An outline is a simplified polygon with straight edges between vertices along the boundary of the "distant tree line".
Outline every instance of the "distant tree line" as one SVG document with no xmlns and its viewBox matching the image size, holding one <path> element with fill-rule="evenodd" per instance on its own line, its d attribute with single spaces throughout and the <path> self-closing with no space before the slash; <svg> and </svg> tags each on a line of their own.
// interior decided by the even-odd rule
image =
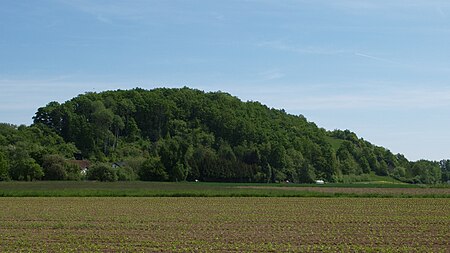
<svg viewBox="0 0 450 253">
<path fill-rule="evenodd" d="M 401 181 L 413 183 L 438 183 L 449 179 L 449 161 L 434 162 L 428 161 L 409 162 L 403 155 L 395 155 L 385 148 L 375 146 L 347 130 L 327 131 L 306 120 L 302 115 L 296 116 L 288 114 L 282 110 L 271 109 L 257 102 L 244 102 L 224 92 L 204 92 L 187 88 L 145 90 L 137 88 L 132 90 L 122 90 L 82 94 L 64 103 L 52 102 L 38 109 L 31 126 L 0 125 L 0 180 L 73 180 L 88 179 L 108 181 L 129 180 L 183 181 L 190 180 L 236 182 L 278 182 L 287 180 L 291 182 L 310 183 L 319 178 L 331 182 L 338 182 L 350 174 L 356 178 L 372 173 L 394 177 Z M 70 162 L 76 153 L 80 153 L 94 163 L 84 175 L 76 164 Z M 122 165 L 114 168 L 110 164 L 119 161 Z"/>
</svg>

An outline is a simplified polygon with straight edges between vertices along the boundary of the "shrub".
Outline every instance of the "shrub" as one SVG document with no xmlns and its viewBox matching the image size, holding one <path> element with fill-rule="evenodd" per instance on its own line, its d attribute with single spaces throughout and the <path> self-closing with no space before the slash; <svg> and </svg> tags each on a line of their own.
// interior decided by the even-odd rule
<svg viewBox="0 0 450 253">
<path fill-rule="evenodd" d="M 168 175 L 166 171 L 165 170 L 164 166 L 159 157 L 154 157 L 147 159 L 141 166 L 139 172 L 139 177 L 141 180 L 148 181 L 164 181 L 168 180 Z"/>
<path fill-rule="evenodd" d="M 67 162 L 65 158 L 60 155 L 47 155 L 43 157 L 43 164 L 42 164 L 44 175 L 43 180 L 80 180 L 81 178 L 80 168 L 77 165 Z"/>
<path fill-rule="evenodd" d="M 44 175 L 43 179 L 46 180 L 64 180 L 67 178 L 67 174 L 66 169 L 65 167 L 66 163 L 63 157 L 59 155 L 47 155 L 43 157 L 43 164 L 42 164 Z"/>
<path fill-rule="evenodd" d="M 123 166 L 125 167 L 120 167 L 116 169 L 116 173 L 119 181 L 131 181 L 136 180 L 136 176 L 132 168 L 128 166 Z"/>
<path fill-rule="evenodd" d="M 12 180 L 26 181 L 30 181 L 37 180 L 42 178 L 44 174 L 42 169 L 36 162 L 33 158 L 28 157 L 26 158 L 22 158 L 14 162 L 10 168 L 9 174 L 10 174 Z"/>
<path fill-rule="evenodd" d="M 89 168 L 87 172 L 87 179 L 90 180 L 106 181 L 113 182 L 118 180 L 118 177 L 115 170 L 108 164 L 100 163 L 98 163 Z"/>
<path fill-rule="evenodd" d="M 78 165 L 69 163 L 66 163 L 66 169 L 67 175 L 66 180 L 74 181 L 78 181 L 82 179 L 82 176 L 80 168 Z"/>
</svg>

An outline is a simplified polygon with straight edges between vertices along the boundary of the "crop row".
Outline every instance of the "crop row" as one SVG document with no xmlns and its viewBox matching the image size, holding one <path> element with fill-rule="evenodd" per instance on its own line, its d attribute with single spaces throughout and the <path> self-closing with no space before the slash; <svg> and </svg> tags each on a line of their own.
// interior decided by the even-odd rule
<svg viewBox="0 0 450 253">
<path fill-rule="evenodd" d="M 450 249 L 450 198 L 441 199 L 357 198 L 0 198 L 0 252 L 52 251 L 96 252 L 151 251 L 240 251 L 263 252 L 274 251 L 298 252 L 311 251 L 334 252 L 338 251 L 381 252 L 401 251 L 445 252 Z"/>
</svg>

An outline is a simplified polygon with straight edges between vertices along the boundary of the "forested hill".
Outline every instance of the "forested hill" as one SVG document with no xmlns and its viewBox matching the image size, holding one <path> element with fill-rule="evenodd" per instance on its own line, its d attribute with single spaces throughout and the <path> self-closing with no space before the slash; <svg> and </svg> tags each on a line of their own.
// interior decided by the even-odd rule
<svg viewBox="0 0 450 253">
<path fill-rule="evenodd" d="M 124 178 L 130 179 L 183 181 L 188 180 L 246 182 L 274 182 L 288 180 L 292 182 L 312 182 L 316 179 L 323 179 L 330 182 L 341 181 L 345 178 L 361 178 L 373 172 L 379 175 L 388 175 L 407 182 L 424 183 L 435 183 L 444 179 L 439 163 L 426 161 L 410 162 L 401 155 L 395 155 L 385 148 L 375 146 L 361 139 L 349 131 L 327 131 L 306 120 L 302 115 L 296 116 L 288 114 L 283 110 L 272 109 L 257 102 L 244 102 L 224 92 L 205 92 L 188 88 L 174 89 L 163 88 L 151 90 L 137 89 L 81 94 L 62 104 L 52 102 L 36 111 L 33 126 L 22 127 L 22 131 L 31 136 L 43 148 L 28 152 L 28 157 L 35 160 L 37 165 L 45 168 L 45 156 L 55 153 L 70 159 L 77 151 L 92 162 L 119 162 L 130 169 L 125 172 L 133 175 Z M 41 140 L 43 135 L 55 140 L 51 147 Z M 11 158 L 13 152 L 4 148 L 3 153 Z M 8 137 L 3 137 L 0 141 L 8 146 Z M 8 126 L 3 125 L 0 134 L 5 133 Z"/>
</svg>

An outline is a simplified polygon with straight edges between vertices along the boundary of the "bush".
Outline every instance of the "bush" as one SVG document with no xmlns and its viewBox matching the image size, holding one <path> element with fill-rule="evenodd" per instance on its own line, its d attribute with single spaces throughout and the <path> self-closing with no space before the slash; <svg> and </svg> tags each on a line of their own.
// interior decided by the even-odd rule
<svg viewBox="0 0 450 253">
<path fill-rule="evenodd" d="M 76 181 L 81 179 L 80 169 L 77 165 L 67 162 L 65 158 L 60 155 L 47 155 L 43 157 L 43 164 L 42 164 L 44 175 L 43 180 L 72 180 Z"/>
<path fill-rule="evenodd" d="M 131 181 L 136 180 L 136 176 L 132 168 L 127 166 L 123 166 L 125 167 L 120 167 L 116 169 L 116 173 L 119 181 Z"/>
<path fill-rule="evenodd" d="M 146 160 L 145 158 L 141 157 L 130 157 L 126 159 L 125 158 L 124 162 L 126 165 L 126 167 L 131 168 L 133 172 L 134 176 L 135 175 L 139 174 L 139 171 L 142 165 Z"/>
<path fill-rule="evenodd" d="M 79 166 L 75 164 L 73 164 L 66 162 L 66 169 L 67 175 L 66 180 L 74 181 L 78 181 L 82 179 L 82 176 L 81 171 Z"/>
<path fill-rule="evenodd" d="M 117 177 L 116 171 L 108 164 L 100 163 L 94 165 L 90 168 L 88 169 L 87 174 L 87 179 L 89 180 L 106 181 L 113 182 L 118 180 L 118 175 Z"/>
<path fill-rule="evenodd" d="M 141 166 L 139 172 L 139 177 L 141 180 L 148 181 L 164 181 L 168 180 L 168 175 L 166 171 L 165 170 L 164 166 L 159 157 L 154 157 L 147 159 Z"/>
<path fill-rule="evenodd" d="M 46 180 L 64 180 L 67 178 L 67 174 L 66 169 L 65 167 L 66 163 L 63 157 L 59 155 L 48 155 L 43 157 L 43 164 L 42 164 L 44 175 L 43 179 Z"/>
<path fill-rule="evenodd" d="M 10 172 L 11 178 L 14 180 L 25 181 L 30 181 L 37 180 L 42 178 L 44 174 L 42 169 L 36 162 L 33 158 L 24 158 L 14 162 L 13 166 L 10 167 Z"/>
</svg>

